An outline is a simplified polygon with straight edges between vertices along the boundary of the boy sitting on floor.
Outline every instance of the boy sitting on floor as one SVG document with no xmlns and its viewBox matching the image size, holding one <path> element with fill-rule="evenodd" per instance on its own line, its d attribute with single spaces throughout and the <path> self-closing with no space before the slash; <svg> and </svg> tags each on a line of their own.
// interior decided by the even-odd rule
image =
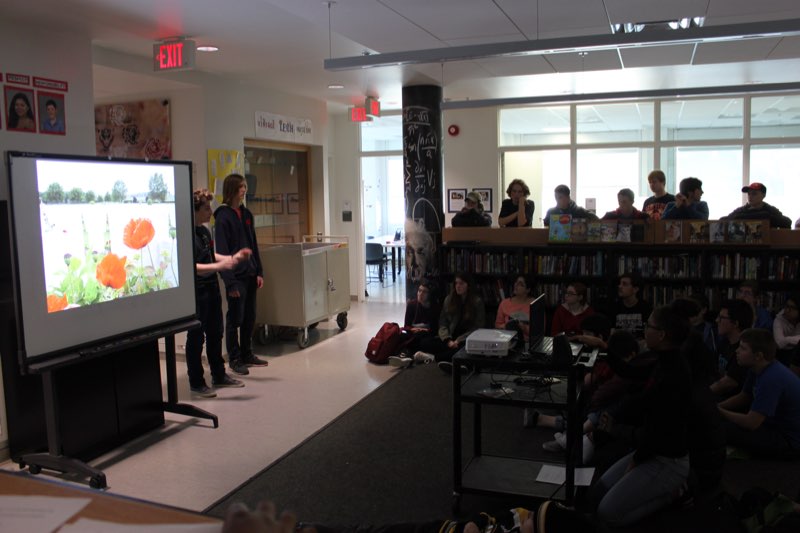
<svg viewBox="0 0 800 533">
<path fill-rule="evenodd" d="M 757 455 L 791 457 L 796 456 L 800 450 L 800 378 L 775 359 L 776 345 L 770 331 L 761 329 L 746 329 L 741 335 L 736 355 L 740 365 L 749 370 L 742 392 L 718 404 L 719 411 L 726 420 L 727 444 L 743 448 Z"/>
</svg>

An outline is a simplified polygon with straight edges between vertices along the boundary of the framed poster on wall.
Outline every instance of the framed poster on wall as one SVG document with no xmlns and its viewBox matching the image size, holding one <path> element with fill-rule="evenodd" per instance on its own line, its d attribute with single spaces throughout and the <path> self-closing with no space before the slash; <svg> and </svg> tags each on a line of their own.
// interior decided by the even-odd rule
<svg viewBox="0 0 800 533">
<path fill-rule="evenodd" d="M 493 192 L 491 188 L 473 188 L 472 191 L 477 192 L 481 197 L 481 202 L 484 208 L 484 211 L 490 213 L 493 211 L 492 204 L 492 192 Z"/>
<path fill-rule="evenodd" d="M 466 189 L 447 189 L 448 207 L 448 212 L 450 213 L 459 212 L 464 206 L 464 202 L 466 197 L 467 191 Z"/>
</svg>

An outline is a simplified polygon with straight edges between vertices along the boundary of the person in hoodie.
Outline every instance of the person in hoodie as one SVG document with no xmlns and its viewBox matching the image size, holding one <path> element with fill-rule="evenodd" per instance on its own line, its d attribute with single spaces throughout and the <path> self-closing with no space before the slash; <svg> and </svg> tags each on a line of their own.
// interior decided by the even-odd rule
<svg viewBox="0 0 800 533">
<path fill-rule="evenodd" d="M 598 220 L 598 217 L 593 213 L 585 209 L 578 206 L 570 197 L 571 192 L 568 186 L 564 185 L 559 185 L 554 189 L 556 205 L 548 210 L 543 220 L 544 226 L 548 227 L 551 215 L 555 214 L 559 215 L 566 214 L 572 215 L 573 218 L 584 218 L 588 220 Z"/>
<path fill-rule="evenodd" d="M 633 206 L 635 196 L 632 190 L 627 188 L 623 188 L 618 193 L 618 209 L 606 213 L 602 218 L 605 220 L 646 220 L 650 217 Z"/>
<path fill-rule="evenodd" d="M 706 202 L 700 200 L 703 194 L 702 185 L 702 181 L 695 177 L 687 177 L 679 182 L 679 193 L 675 195 L 675 200 L 667 204 L 661 216 L 661 220 L 682 220 L 687 219 L 708 220 L 709 216 L 709 208 Z"/>
<path fill-rule="evenodd" d="M 453 218 L 451 223 L 453 227 L 480 227 L 491 226 L 492 223 L 491 216 L 485 212 L 480 196 L 477 192 L 473 191 L 467 194 L 464 207 Z"/>
<path fill-rule="evenodd" d="M 217 253 L 227 255 L 234 255 L 244 247 L 253 250 L 249 260 L 240 262 L 234 269 L 221 273 L 225 285 L 228 307 L 225 326 L 225 338 L 229 367 L 235 373 L 241 375 L 249 374 L 248 366 L 266 366 L 268 362 L 255 356 L 252 352 L 252 336 L 255 324 L 256 302 L 256 290 L 263 286 L 263 272 L 256 239 L 253 214 L 243 205 L 247 188 L 245 178 L 238 174 L 229 174 L 223 182 L 223 202 L 214 213 L 215 221 L 215 236 Z"/>
<path fill-rule="evenodd" d="M 754 220 L 765 219 L 769 220 L 771 227 L 789 229 L 791 229 L 792 225 L 791 219 L 783 215 L 780 210 L 764 201 L 767 190 L 765 185 L 759 182 L 755 182 L 741 189 L 743 193 L 747 193 L 748 200 L 745 205 L 736 209 L 722 219 L 743 220 Z"/>
</svg>

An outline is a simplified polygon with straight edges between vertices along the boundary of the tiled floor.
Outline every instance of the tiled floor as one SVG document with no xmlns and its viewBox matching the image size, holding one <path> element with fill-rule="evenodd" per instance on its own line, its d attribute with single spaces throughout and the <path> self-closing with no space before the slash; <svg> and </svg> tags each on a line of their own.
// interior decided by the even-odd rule
<svg viewBox="0 0 800 533">
<path fill-rule="evenodd" d="M 110 492 L 195 510 L 204 509 L 295 447 L 387 380 L 396 369 L 369 364 L 363 354 L 367 343 L 384 321 L 402 321 L 404 284 L 399 281 L 384 288 L 375 283 L 368 286 L 371 295 L 367 303 L 353 303 L 348 314 L 348 328 L 340 332 L 334 320 L 322 322 L 311 333 L 311 345 L 301 351 L 294 340 L 278 341 L 264 346 L 256 345 L 256 353 L 269 359 L 269 366 L 252 368 L 249 376 L 241 377 L 247 383 L 245 388 L 219 390 L 216 399 L 191 398 L 183 361 L 178 361 L 179 399 L 218 415 L 221 427 L 214 429 L 210 421 L 167 413 L 165 426 L 91 462 L 106 473 Z M 1 468 L 17 470 L 17 465 L 6 462 Z"/>
</svg>

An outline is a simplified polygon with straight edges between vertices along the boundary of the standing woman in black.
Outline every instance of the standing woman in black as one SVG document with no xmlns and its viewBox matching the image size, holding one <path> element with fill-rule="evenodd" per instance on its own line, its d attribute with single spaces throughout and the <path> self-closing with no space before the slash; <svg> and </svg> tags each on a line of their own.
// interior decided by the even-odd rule
<svg viewBox="0 0 800 533">
<path fill-rule="evenodd" d="M 232 270 L 223 272 L 222 276 L 226 289 L 228 309 L 226 314 L 225 337 L 230 369 L 235 373 L 241 375 L 249 374 L 248 366 L 267 366 L 268 362 L 257 357 L 252 352 L 252 336 L 255 324 L 256 302 L 256 291 L 263 286 L 263 272 L 256 240 L 253 215 L 243 204 L 247 189 L 245 178 L 238 174 L 229 174 L 223 182 L 223 202 L 214 213 L 215 221 L 216 250 L 221 254 L 232 255 L 244 248 L 252 249 L 252 253 L 248 260 L 240 263 Z"/>
</svg>

